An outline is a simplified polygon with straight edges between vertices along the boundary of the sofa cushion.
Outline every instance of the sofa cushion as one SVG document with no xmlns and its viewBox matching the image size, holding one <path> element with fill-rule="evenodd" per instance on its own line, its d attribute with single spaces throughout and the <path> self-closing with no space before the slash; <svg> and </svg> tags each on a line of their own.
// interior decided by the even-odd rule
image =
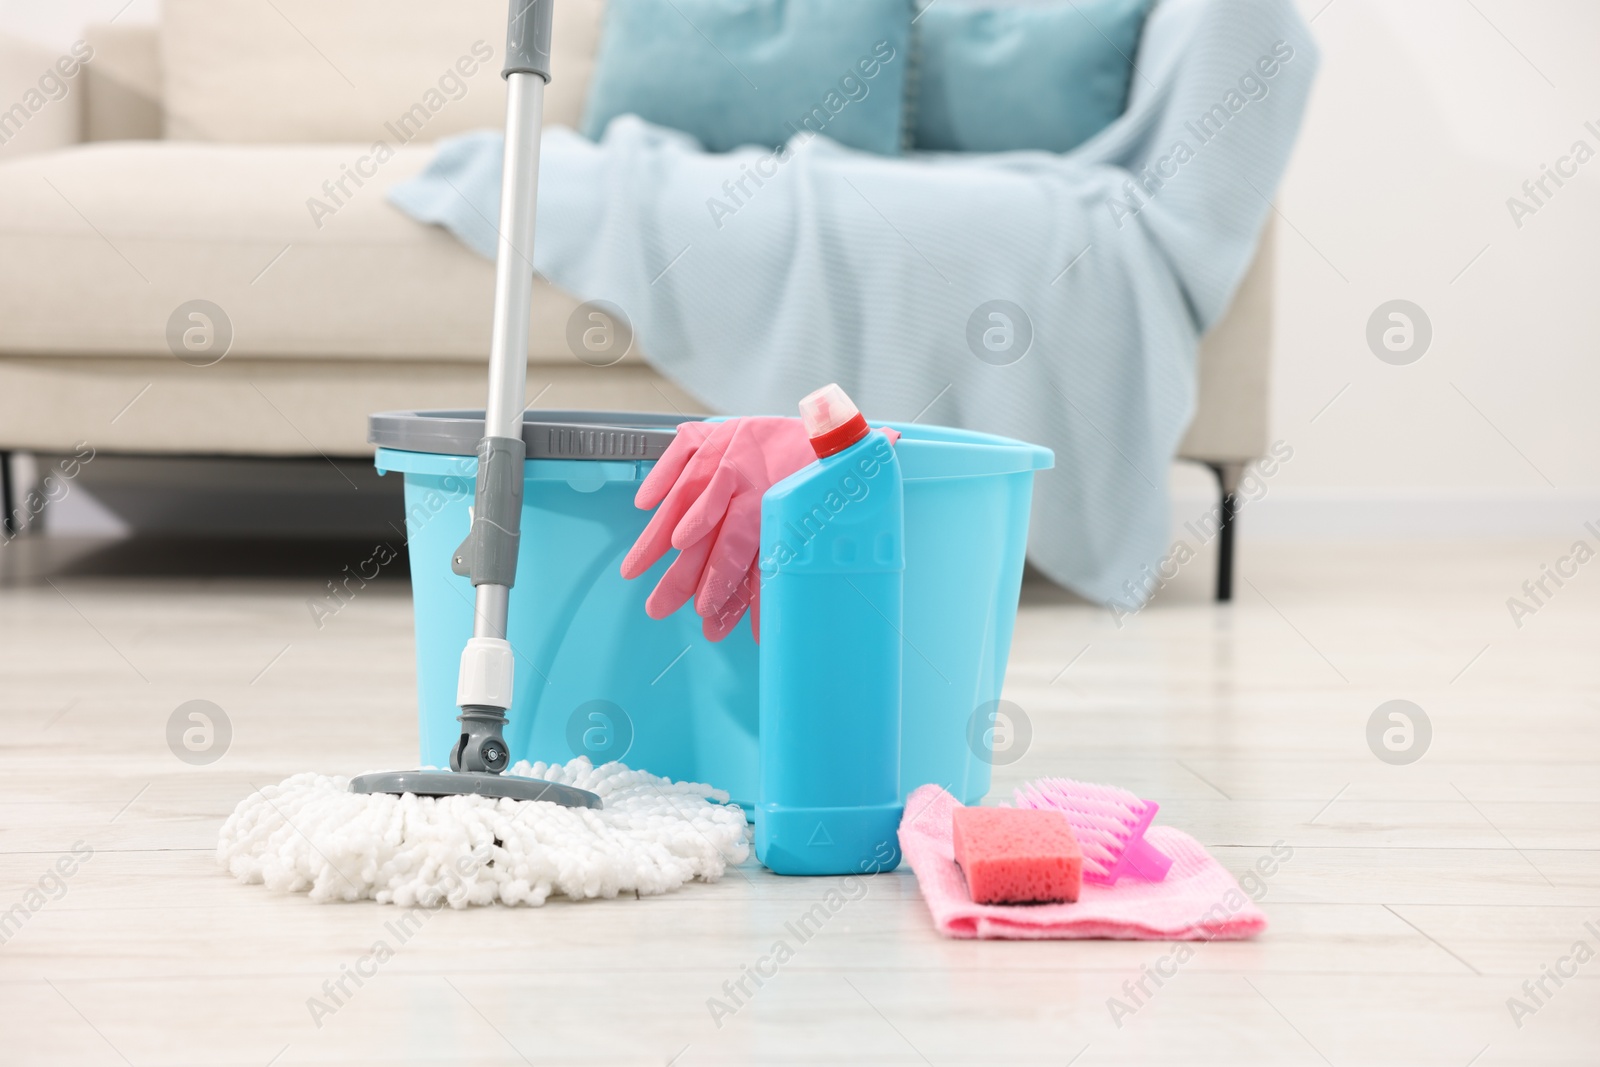
<svg viewBox="0 0 1600 1067">
<path fill-rule="evenodd" d="M 1015 6 L 973 5 L 952 1 L 927 3 L 919 16 L 920 44 L 913 145 L 925 150 L 990 152 L 1028 149 L 1067 152 L 1113 122 L 1124 110 L 1140 34 L 1151 0 L 1063 0 Z"/>
<path fill-rule="evenodd" d="M 505 50 L 506 0 L 164 0 L 161 21 L 167 136 L 172 139 L 240 142 L 331 141 L 429 141 L 470 129 L 504 124 L 505 91 L 500 72 Z M 599 35 L 603 0 L 561 0 L 554 9 L 552 83 L 547 95 L 546 116 L 548 123 L 577 126 Z"/>
<path fill-rule="evenodd" d="M 750 144 L 776 148 L 804 130 L 824 134 L 844 145 L 882 154 L 897 154 L 902 147 L 913 16 L 910 0 L 675 0 L 611 0 L 582 131 L 597 140 L 612 119 L 625 113 L 689 133 L 714 153 Z"/>
<path fill-rule="evenodd" d="M 202 298 L 221 307 L 232 325 L 232 355 L 245 358 L 320 357 L 480 361 L 489 352 L 494 268 L 442 230 L 418 225 L 385 201 L 386 187 L 421 170 L 433 153 L 431 147 L 413 145 L 378 166 L 364 144 L 237 146 L 163 142 L 122 142 L 81 146 L 0 166 L 0 353 L 148 355 L 168 353 L 167 325 L 179 305 Z M 578 303 L 539 279 L 534 294 L 531 346 L 534 361 L 577 363 L 567 343 L 567 325 Z M 348 176 L 353 168 L 377 172 L 359 187 Z"/>
<path fill-rule="evenodd" d="M 84 38 L 94 52 L 93 61 L 85 65 L 88 83 L 83 105 L 84 141 L 144 140 L 162 138 L 164 127 L 159 27 L 148 23 L 98 23 L 87 27 Z"/>
</svg>

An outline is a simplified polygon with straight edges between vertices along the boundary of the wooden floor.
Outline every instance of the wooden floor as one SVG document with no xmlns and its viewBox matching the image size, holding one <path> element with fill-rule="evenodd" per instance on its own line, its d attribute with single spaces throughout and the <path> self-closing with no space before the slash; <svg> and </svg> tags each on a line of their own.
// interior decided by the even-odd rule
<svg viewBox="0 0 1600 1067">
<path fill-rule="evenodd" d="M 232 577 L 228 550 L 211 552 L 205 577 L 131 577 L 118 571 L 181 573 L 197 555 L 103 554 L 85 546 L 21 540 L 0 551 L 0 914 L 12 908 L 0 950 L 0 1064 L 13 1065 L 581 1064 L 1382 1064 L 1451 1066 L 1600 1063 L 1600 904 L 1600 569 L 1583 569 L 1518 628 L 1505 603 L 1567 544 L 1259 546 L 1245 551 L 1237 604 L 1208 605 L 1198 562 L 1157 605 L 1117 626 L 1108 615 L 1037 584 L 1027 589 L 1006 691 L 1033 723 L 1032 748 L 998 773 L 996 798 L 1022 779 L 1054 773 L 1123 784 L 1161 802 L 1163 820 L 1192 832 L 1237 873 L 1281 846 L 1293 853 L 1263 886 L 1270 930 L 1252 943 L 1205 943 L 1147 998 L 1126 991 L 1150 970 L 1174 972 L 1171 943 L 968 943 L 937 937 L 908 871 L 878 877 L 728 1019 L 707 1009 L 831 883 L 773 878 L 751 862 L 722 881 L 651 899 L 435 913 L 401 945 L 389 907 L 315 904 L 239 885 L 216 870 L 212 851 L 220 822 L 245 792 L 303 769 L 342 772 L 414 759 L 411 614 L 404 582 L 378 583 L 317 631 L 304 600 L 351 556 L 276 567 L 274 577 Z M 192 698 L 223 706 L 234 729 L 227 755 L 207 767 L 179 762 L 165 740 L 172 710 Z M 1390 699 L 1415 701 L 1433 725 L 1427 755 L 1409 766 L 1385 763 L 1368 747 L 1368 717 Z M 309 1003 L 342 978 L 349 995 L 316 1018 Z M 396 948 L 382 963 L 366 958 L 380 939 Z"/>
</svg>

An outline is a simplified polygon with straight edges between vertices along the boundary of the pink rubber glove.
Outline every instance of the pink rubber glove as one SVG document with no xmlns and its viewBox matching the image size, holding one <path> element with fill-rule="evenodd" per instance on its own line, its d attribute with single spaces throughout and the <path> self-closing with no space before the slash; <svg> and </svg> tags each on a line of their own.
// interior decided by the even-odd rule
<svg viewBox="0 0 1600 1067">
<path fill-rule="evenodd" d="M 746 611 L 759 607 L 760 502 L 767 489 L 817 458 L 799 418 L 747 417 L 718 422 L 692 422 L 679 425 L 677 436 L 637 491 L 635 504 L 642 509 L 660 506 L 622 563 L 621 572 L 625 580 L 640 576 L 663 557 L 670 546 L 680 552 L 645 603 L 651 618 L 665 618 L 693 597 L 707 638 L 716 642 L 728 635 Z M 900 435 L 886 428 L 892 443 Z"/>
<path fill-rule="evenodd" d="M 702 631 L 709 641 L 718 642 L 730 633 L 748 610 L 753 638 L 758 644 L 760 639 L 759 612 L 761 578 L 758 559 L 752 563 L 747 574 L 730 595 L 713 613 L 702 618 Z"/>
<path fill-rule="evenodd" d="M 817 459 L 799 419 L 768 417 L 681 424 L 675 439 L 636 492 L 636 507 L 658 509 L 622 563 L 622 577 L 631 579 L 647 571 L 672 547 L 681 552 L 645 603 L 651 618 L 665 618 L 695 596 L 697 613 L 711 618 L 749 573 L 759 550 L 760 497 L 773 484 Z"/>
</svg>

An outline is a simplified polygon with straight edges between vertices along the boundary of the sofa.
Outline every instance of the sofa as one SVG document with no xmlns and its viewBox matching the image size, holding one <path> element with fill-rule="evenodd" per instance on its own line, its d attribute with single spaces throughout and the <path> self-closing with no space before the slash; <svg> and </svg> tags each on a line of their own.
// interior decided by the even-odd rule
<svg viewBox="0 0 1600 1067">
<path fill-rule="evenodd" d="M 365 416 L 383 409 L 482 406 L 491 316 L 494 268 L 442 231 L 417 225 L 387 203 L 382 190 L 425 167 L 438 137 L 503 122 L 503 0 L 274 0 L 165 0 L 161 25 L 98 24 L 69 50 L 0 39 L 0 445 L 8 527 L 15 508 L 11 456 L 72 454 L 86 443 L 98 456 L 370 457 Z M 1271 231 L 1225 318 L 1202 340 L 1198 408 L 1180 454 L 1217 472 L 1227 521 L 1242 467 L 1265 453 L 1272 314 Z M 534 292 L 528 375 L 533 408 L 702 412 L 705 406 L 653 370 L 636 345 L 616 364 L 595 367 L 574 355 L 566 336 L 579 300 L 539 279 Z M 546 123 L 577 125 L 602 26 L 603 0 L 558 3 Z M 1230 589 L 1232 521 L 1224 527 L 1220 596 Z"/>
</svg>

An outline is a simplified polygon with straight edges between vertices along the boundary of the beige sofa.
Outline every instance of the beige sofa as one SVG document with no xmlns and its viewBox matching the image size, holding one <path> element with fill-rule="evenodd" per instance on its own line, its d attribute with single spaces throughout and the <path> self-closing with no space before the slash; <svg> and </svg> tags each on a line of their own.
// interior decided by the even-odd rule
<svg viewBox="0 0 1600 1067">
<path fill-rule="evenodd" d="M 85 441 L 101 455 L 368 456 L 365 415 L 391 408 L 482 406 L 494 269 L 442 231 L 417 225 L 386 203 L 382 189 L 423 168 L 438 136 L 502 123 L 503 0 L 165 0 L 161 26 L 91 26 L 77 54 L 0 41 L 0 113 L 0 452 L 68 453 Z M 1204 340 L 1199 404 L 1181 455 L 1214 468 L 1228 489 L 1244 463 L 1265 453 L 1271 320 L 1270 237 L 1227 318 Z M 698 412 L 705 406 L 655 372 L 635 349 L 614 366 L 593 367 L 575 357 L 565 338 L 576 299 L 537 281 L 527 376 L 533 407 Z M 547 123 L 576 124 L 600 32 L 602 0 L 559 3 Z M 199 353 L 174 343 L 196 321 L 176 312 L 197 299 L 223 309 L 211 334 L 189 334 Z M 378 140 L 394 152 L 375 162 Z"/>
</svg>

